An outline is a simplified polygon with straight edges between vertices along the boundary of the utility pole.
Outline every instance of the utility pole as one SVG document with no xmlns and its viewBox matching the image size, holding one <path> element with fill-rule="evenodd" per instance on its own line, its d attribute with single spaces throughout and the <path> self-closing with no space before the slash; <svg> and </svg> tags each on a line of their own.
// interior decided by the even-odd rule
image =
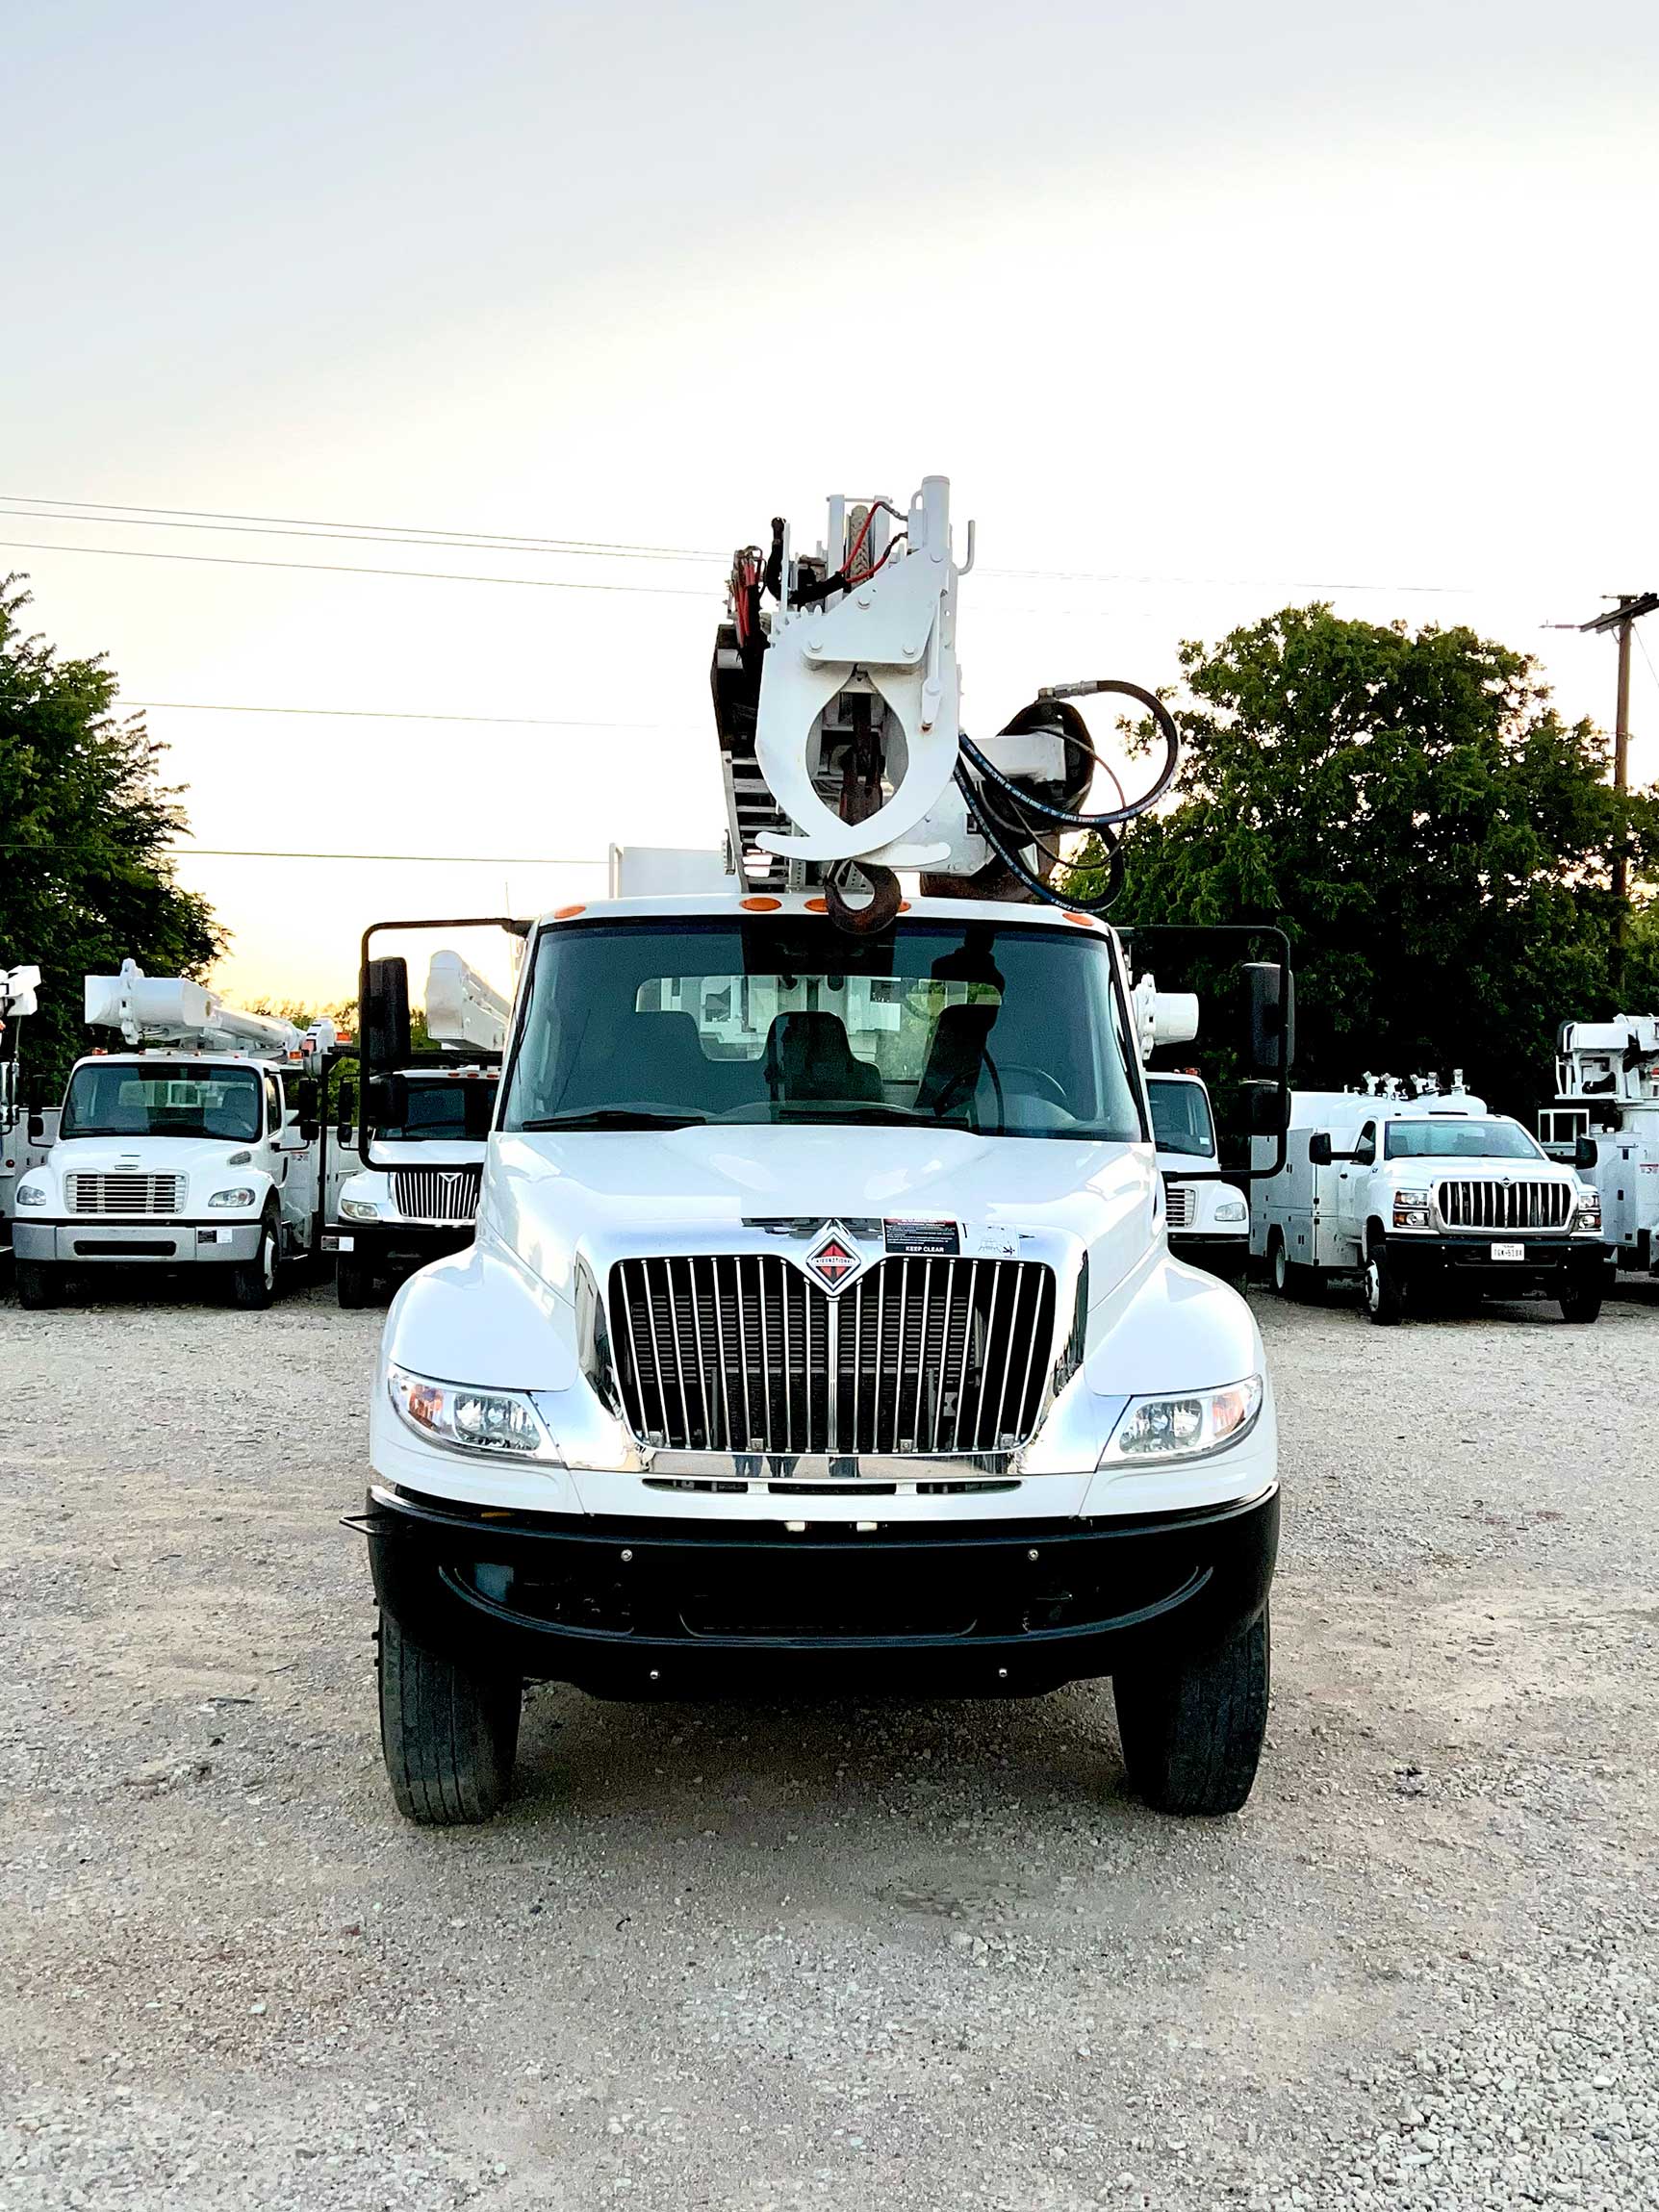
<svg viewBox="0 0 1659 2212">
<path fill-rule="evenodd" d="M 1613 776 L 1613 790 L 1622 796 L 1628 788 L 1628 762 L 1631 643 L 1635 622 L 1659 608 L 1659 593 L 1618 594 L 1616 605 L 1597 617 L 1577 625 L 1582 632 L 1618 635 L 1618 668 Z M 1627 861 L 1621 839 L 1613 860 L 1612 886 L 1617 903 L 1614 922 L 1616 953 L 1621 952 L 1624 937 L 1627 891 Z"/>
</svg>

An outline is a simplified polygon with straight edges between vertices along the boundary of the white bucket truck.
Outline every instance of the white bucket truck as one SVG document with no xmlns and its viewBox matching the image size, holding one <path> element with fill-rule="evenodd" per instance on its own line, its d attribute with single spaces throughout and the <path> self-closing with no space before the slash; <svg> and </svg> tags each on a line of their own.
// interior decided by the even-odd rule
<svg viewBox="0 0 1659 2212">
<path fill-rule="evenodd" d="M 1159 1166 L 1164 1178 L 1168 1242 L 1175 1256 L 1238 1285 L 1246 1279 L 1249 1256 L 1249 1208 L 1240 1186 L 1211 1179 L 1217 1169 L 1218 1154 L 1215 1120 L 1208 1088 L 1197 1073 L 1148 1071 L 1146 1081 Z"/>
<path fill-rule="evenodd" d="M 319 1120 L 319 1085 L 336 1040 L 332 1023 L 321 1021 L 302 1034 L 292 1023 L 229 1007 L 209 988 L 184 978 L 149 978 L 130 959 L 116 976 L 86 978 L 85 1018 L 89 1027 L 117 1030 L 127 1049 L 86 1055 L 71 1070 L 52 1151 L 17 1186 L 16 1268 L 19 1301 L 37 1309 L 58 1303 L 71 1279 L 113 1264 L 167 1270 L 214 1268 L 236 1305 L 257 1309 L 271 1303 L 281 1262 L 318 1250 L 330 1170 L 326 1127 Z"/>
<path fill-rule="evenodd" d="M 361 1309 L 379 1291 L 431 1259 L 470 1245 L 473 1235 L 484 1148 L 510 1008 L 507 1000 L 451 950 L 431 955 L 424 1002 L 428 1040 L 441 1055 L 401 1069 L 391 1099 L 383 1083 L 364 1105 L 377 1116 L 358 1135 L 362 1165 L 339 1188 L 337 1222 L 322 1234 L 323 1249 L 336 1254 L 336 1298 L 343 1309 Z M 343 1148 L 350 1142 L 354 1090 L 343 1084 L 338 1139 Z"/>
<path fill-rule="evenodd" d="M 1611 1022 L 1563 1024 L 1556 1046 L 1556 1105 L 1540 1112 L 1539 1127 L 1543 1148 L 1558 1160 L 1570 1161 L 1600 1200 L 1602 1236 L 1621 1270 L 1659 1273 L 1659 1017 L 1618 1015 Z"/>
<path fill-rule="evenodd" d="M 1254 1182 L 1251 1195 L 1251 1251 L 1265 1261 L 1273 1286 L 1288 1297 L 1311 1292 L 1335 1276 L 1358 1276 L 1368 1318 L 1385 1325 L 1399 1321 L 1415 1292 L 1439 1287 L 1504 1298 L 1540 1294 L 1557 1299 L 1567 1321 L 1595 1321 L 1610 1273 L 1600 1236 L 1599 1201 L 1572 1171 L 1550 1160 L 1518 1121 L 1490 1112 L 1484 1101 L 1463 1089 L 1461 1070 L 1447 1092 L 1427 1077 L 1409 1087 L 1390 1077 L 1368 1078 L 1364 1091 L 1293 1093 L 1284 1168 Z"/>
<path fill-rule="evenodd" d="M 1252 1313 L 1234 1290 L 1171 1259 L 1134 1003 L 1163 1039 L 1190 1035 L 1188 1004 L 1132 990 L 1115 932 L 1050 890 L 1038 847 L 1068 826 L 1115 827 L 1168 785 L 1178 738 L 1152 696 L 1107 680 L 1158 721 L 1166 758 L 1149 795 L 1104 815 L 1081 811 L 1080 716 L 1053 690 L 982 745 L 958 736 L 955 562 L 942 478 L 900 509 L 833 500 L 826 550 L 797 559 L 785 525 L 736 557 L 714 678 L 735 870 L 723 887 L 569 904 L 535 924 L 524 955 L 472 1248 L 413 1275 L 391 1306 L 372 1394 L 367 1536 L 378 1603 L 382 1740 L 396 1802 L 433 1824 L 487 1818 L 508 1792 L 526 1677 L 635 1700 L 792 1688 L 1019 1695 L 1110 1675 L 1131 1783 L 1158 1808 L 1219 1815 L 1247 1796 L 1263 1737 L 1279 1493 L 1273 1393 Z M 376 1004 L 371 971 L 364 1081 L 405 1052 L 396 1007 Z M 1284 967 L 1261 971 L 1262 1031 L 1289 998 Z M 1283 1086 L 1291 1042 L 1284 1017 L 1262 1053 Z M 1036 903 L 998 897 L 1009 877 Z"/>
</svg>

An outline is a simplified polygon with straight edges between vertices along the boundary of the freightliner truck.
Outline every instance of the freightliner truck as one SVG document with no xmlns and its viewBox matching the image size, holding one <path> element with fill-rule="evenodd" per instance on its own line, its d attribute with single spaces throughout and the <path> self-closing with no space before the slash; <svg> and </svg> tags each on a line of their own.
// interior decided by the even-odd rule
<svg viewBox="0 0 1659 2212">
<path fill-rule="evenodd" d="M 797 556 L 786 523 L 736 556 L 713 672 L 731 869 L 723 888 L 569 904 L 530 928 L 483 1168 L 474 1245 L 412 1276 L 390 1308 L 372 1389 L 367 1535 L 377 1604 L 382 1740 L 396 1803 L 418 1822 L 487 1818 L 510 1789 L 523 1682 L 548 1678 L 625 1700 L 819 1689 L 1014 1695 L 1110 1676 L 1130 1783 L 1157 1808 L 1214 1816 L 1245 1801 L 1262 1748 L 1269 1684 L 1268 1591 L 1278 1544 L 1279 1483 L 1273 1390 L 1252 1312 L 1234 1289 L 1172 1258 L 1142 1055 L 1193 1034 L 1192 1002 L 1131 972 L 1118 935 L 1054 878 L 1055 837 L 1089 826 L 1114 849 L 1121 824 L 1169 786 L 1176 727 L 1153 694 L 1107 679 L 1053 688 L 983 742 L 961 734 L 955 644 L 957 577 L 944 479 L 930 478 L 905 508 L 834 499 L 825 545 Z M 1076 696 L 1127 693 L 1160 730 L 1161 769 L 1136 801 L 1086 811 L 1096 765 Z M 1270 1123 L 1289 1092 L 1290 981 L 1283 957 L 1251 965 L 1252 1040 Z M 361 1045 L 366 1083 L 407 1057 L 406 986 L 366 948 Z"/>
</svg>

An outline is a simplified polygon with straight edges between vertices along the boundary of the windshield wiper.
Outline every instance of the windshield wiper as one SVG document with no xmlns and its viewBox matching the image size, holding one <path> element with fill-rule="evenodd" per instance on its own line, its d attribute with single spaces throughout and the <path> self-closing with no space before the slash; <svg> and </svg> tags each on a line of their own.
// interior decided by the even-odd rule
<svg viewBox="0 0 1659 2212">
<path fill-rule="evenodd" d="M 536 1132 L 563 1130 L 626 1130 L 674 1129 L 706 1123 L 708 1116 L 693 1111 L 620 1107 L 600 1107 L 591 1109 L 573 1109 L 564 1113 L 527 1119 L 519 1126 L 523 1131 Z"/>
</svg>

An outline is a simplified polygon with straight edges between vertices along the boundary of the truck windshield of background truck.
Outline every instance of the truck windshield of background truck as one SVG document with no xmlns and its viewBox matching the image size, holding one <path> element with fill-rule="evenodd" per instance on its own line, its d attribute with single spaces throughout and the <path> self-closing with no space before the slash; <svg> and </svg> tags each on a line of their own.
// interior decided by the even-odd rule
<svg viewBox="0 0 1659 2212">
<path fill-rule="evenodd" d="M 67 1089 L 59 1132 L 62 1138 L 100 1136 L 170 1136 L 220 1138 L 240 1142 L 253 1142 L 261 1133 L 260 1078 L 254 1068 L 233 1068 L 170 1060 L 164 1065 L 147 1065 L 112 1059 L 80 1066 L 74 1071 Z"/>
<path fill-rule="evenodd" d="M 425 1081 L 414 1076 L 407 1077 L 407 1117 L 399 1124 L 376 1125 L 374 1134 L 377 1139 L 465 1139 L 468 1135 L 464 1083 L 493 1085 L 494 1078 L 447 1078 Z"/>
<path fill-rule="evenodd" d="M 1215 1153 L 1214 1128 L 1208 1096 L 1197 1082 L 1161 1080 L 1155 1076 L 1148 1079 L 1148 1090 L 1155 1141 L 1161 1151 L 1212 1157 Z"/>
<path fill-rule="evenodd" d="M 1474 1157 L 1538 1159 L 1545 1157 L 1530 1135 L 1517 1124 L 1501 1120 L 1468 1120 L 1449 1118 L 1391 1122 L 1386 1127 L 1385 1154 L 1388 1158 L 1444 1157 Z"/>
<path fill-rule="evenodd" d="M 1013 1136 L 1136 1143 L 1145 1135 L 1130 1073 L 1129 1032 L 1109 943 L 1103 935 L 987 922 L 922 922 L 857 938 L 814 916 L 732 920 L 679 917 L 548 928 L 538 938 L 499 1125 L 507 1131 L 727 1124 L 908 1124 Z"/>
</svg>

